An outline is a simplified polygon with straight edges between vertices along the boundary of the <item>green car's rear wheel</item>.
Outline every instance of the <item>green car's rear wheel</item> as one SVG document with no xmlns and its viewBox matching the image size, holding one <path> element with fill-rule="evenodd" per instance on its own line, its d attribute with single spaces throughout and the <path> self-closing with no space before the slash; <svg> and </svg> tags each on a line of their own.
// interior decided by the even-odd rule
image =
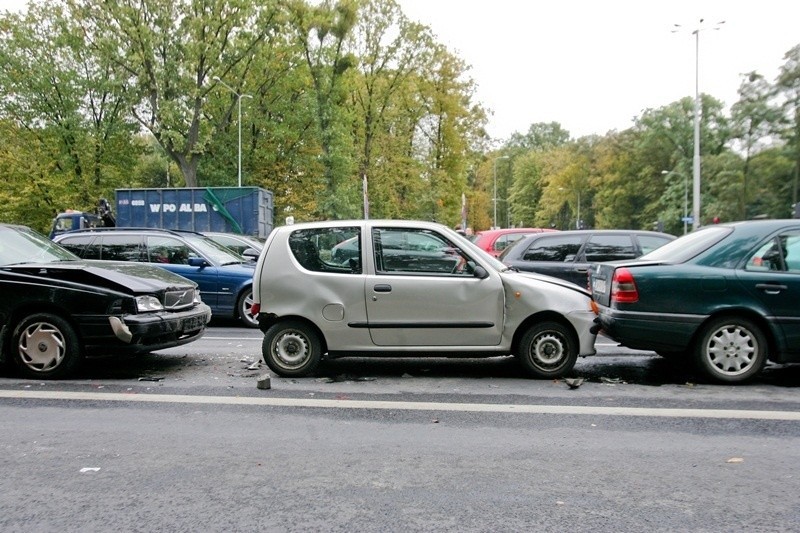
<svg viewBox="0 0 800 533">
<path fill-rule="evenodd" d="M 740 383 L 750 379 L 760 372 L 766 362 L 768 345 L 767 340 L 760 327 L 748 319 L 730 316 L 713 319 L 702 328 L 694 351 L 695 361 L 700 371 L 715 381 L 726 383 Z"/>
</svg>

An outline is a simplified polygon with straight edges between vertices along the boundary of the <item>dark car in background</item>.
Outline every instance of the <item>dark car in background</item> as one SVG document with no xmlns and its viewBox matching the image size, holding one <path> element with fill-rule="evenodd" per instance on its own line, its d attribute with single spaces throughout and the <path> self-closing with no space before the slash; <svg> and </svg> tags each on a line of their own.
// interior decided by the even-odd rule
<svg viewBox="0 0 800 533">
<path fill-rule="evenodd" d="M 249 235 L 219 232 L 203 232 L 203 235 L 220 244 L 234 251 L 249 260 L 256 261 L 264 246 L 264 241 L 256 237 Z"/>
<path fill-rule="evenodd" d="M 255 264 L 197 232 L 146 228 L 96 228 L 71 232 L 57 236 L 54 240 L 83 259 L 110 260 L 150 263 L 197 282 L 204 302 L 210 306 L 215 317 L 238 319 L 246 327 L 257 327 L 257 321 L 251 312 L 252 302 L 252 280 Z"/>
<path fill-rule="evenodd" d="M 85 261 L 27 227 L 0 224 L 0 286 L 3 296 L 0 300 L 0 360 L 13 362 L 20 374 L 28 378 L 45 379 L 63 378 L 73 373 L 87 355 L 147 352 L 185 344 L 201 337 L 211 316 L 210 308 L 202 303 L 195 283 L 162 269 L 143 264 Z"/>
<path fill-rule="evenodd" d="M 778 363 L 800 362 L 800 220 L 759 220 L 706 226 L 674 241 L 634 261 L 602 263 L 591 268 L 590 281 L 593 297 L 599 308 L 599 325 L 608 336 L 627 347 L 655 351 L 662 356 L 694 363 L 703 374 L 715 381 L 729 383 L 744 382 L 756 376 L 768 360 Z"/>
<path fill-rule="evenodd" d="M 528 235 L 519 240 L 501 254 L 499 258 L 506 265 L 517 270 L 544 274 L 560 278 L 586 287 L 589 266 L 593 263 L 636 258 L 653 250 L 675 239 L 673 235 L 664 233 L 640 230 L 571 230 L 557 232 Z"/>
</svg>

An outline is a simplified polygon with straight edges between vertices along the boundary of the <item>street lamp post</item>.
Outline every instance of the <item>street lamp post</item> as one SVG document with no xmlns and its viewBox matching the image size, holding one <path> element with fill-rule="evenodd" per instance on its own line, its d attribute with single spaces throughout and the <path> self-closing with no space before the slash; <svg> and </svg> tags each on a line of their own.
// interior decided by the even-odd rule
<svg viewBox="0 0 800 533">
<path fill-rule="evenodd" d="M 580 215 L 581 207 L 581 190 L 579 189 L 574 190 L 577 194 L 577 199 L 576 222 L 576 229 L 581 229 L 581 219 Z M 570 189 L 562 187 L 557 188 L 562 191 Z"/>
<path fill-rule="evenodd" d="M 241 123 L 242 123 L 241 116 L 241 102 L 242 98 L 252 98 L 252 96 L 248 94 L 239 93 L 217 76 L 215 76 L 211 79 L 218 82 L 232 92 L 237 97 L 238 111 L 238 187 L 242 187 L 242 165 L 241 160 L 242 146 Z"/>
<path fill-rule="evenodd" d="M 701 107 L 699 88 L 699 34 L 702 29 L 709 29 L 701 27 L 704 21 L 701 17 L 696 28 L 691 32 L 695 37 L 695 88 L 694 111 L 694 142 L 693 165 L 693 207 L 692 211 L 693 221 L 693 230 L 699 228 L 700 218 L 700 120 Z M 719 30 L 721 25 L 726 21 L 720 21 L 711 29 Z M 681 25 L 675 23 L 673 33 L 680 31 Z"/>
<path fill-rule="evenodd" d="M 509 159 L 509 156 L 500 156 L 495 158 L 493 164 L 494 168 L 493 175 L 494 188 L 493 201 L 493 228 L 497 228 L 497 178 L 497 161 L 501 159 Z"/>
<path fill-rule="evenodd" d="M 683 221 L 684 227 L 683 234 L 686 235 L 688 231 L 688 179 L 686 175 L 673 171 L 662 170 L 661 174 L 666 176 L 670 174 L 675 174 L 683 177 L 684 187 L 684 194 L 683 217 Z"/>
</svg>

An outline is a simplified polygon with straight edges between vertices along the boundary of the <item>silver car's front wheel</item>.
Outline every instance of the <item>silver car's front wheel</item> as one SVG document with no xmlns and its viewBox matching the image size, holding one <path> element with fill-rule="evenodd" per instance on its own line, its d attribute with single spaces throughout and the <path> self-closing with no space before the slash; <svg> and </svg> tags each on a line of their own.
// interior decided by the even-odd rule
<svg viewBox="0 0 800 533">
<path fill-rule="evenodd" d="M 265 334 L 262 349 L 264 360 L 268 367 L 279 375 L 288 377 L 309 375 L 315 370 L 321 359 L 321 344 L 318 336 L 312 328 L 301 322 L 288 321 L 275 324 L 269 328 Z"/>
<path fill-rule="evenodd" d="M 563 376 L 574 367 L 578 354 L 578 346 L 577 341 L 568 327 L 556 322 L 544 322 L 533 326 L 523 335 L 516 354 L 525 369 L 534 377 L 551 379 Z"/>
<path fill-rule="evenodd" d="M 751 378 L 761 371 L 766 361 L 767 349 L 767 340 L 759 327 L 748 319 L 732 317 L 724 317 L 710 321 L 702 330 L 695 352 L 696 360 L 701 371 L 714 380 L 729 383 L 743 382 Z"/>
</svg>

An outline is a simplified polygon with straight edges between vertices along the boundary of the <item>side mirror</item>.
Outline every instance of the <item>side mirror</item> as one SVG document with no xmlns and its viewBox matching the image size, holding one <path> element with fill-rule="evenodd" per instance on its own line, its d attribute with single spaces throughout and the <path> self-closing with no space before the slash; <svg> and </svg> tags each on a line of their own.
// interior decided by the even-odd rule
<svg viewBox="0 0 800 533">
<path fill-rule="evenodd" d="M 473 272 L 474 277 L 481 279 L 485 279 L 489 277 L 489 274 L 487 270 L 483 267 L 479 265 L 478 265 L 474 267 Z"/>
<path fill-rule="evenodd" d="M 209 265 L 209 264 L 204 258 L 198 257 L 191 257 L 188 259 L 188 263 L 190 266 L 203 268 L 204 267 Z"/>
<path fill-rule="evenodd" d="M 242 252 L 242 256 L 246 258 L 251 261 L 257 261 L 259 257 L 259 251 L 253 248 L 247 248 Z"/>
</svg>

